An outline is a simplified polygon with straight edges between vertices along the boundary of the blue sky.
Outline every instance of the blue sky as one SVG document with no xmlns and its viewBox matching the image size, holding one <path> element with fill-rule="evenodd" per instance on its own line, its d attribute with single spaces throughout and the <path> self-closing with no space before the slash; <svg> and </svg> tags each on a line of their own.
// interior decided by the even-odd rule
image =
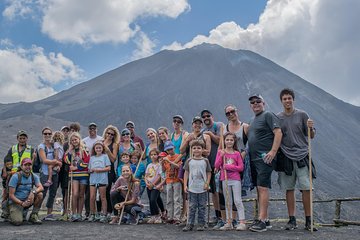
<svg viewBox="0 0 360 240">
<path fill-rule="evenodd" d="M 110 0 L 106 1 L 88 0 L 2 0 L 0 4 L 0 103 L 37 100 L 102 74 L 132 60 L 151 55 L 163 49 L 177 50 L 194 46 L 203 42 L 215 43 L 231 49 L 248 49 L 263 55 L 341 99 L 356 105 L 360 106 L 360 97 L 355 88 L 359 89 L 360 84 L 357 80 L 360 73 L 359 63 L 360 51 L 359 15 L 360 1 L 352 0 L 337 1 L 333 0 L 292 0 L 288 1 L 276 0 L 267 1 L 263 0 L 141 0 L 124 1 Z M 32 95 L 24 96 L 21 89 L 31 91 Z"/>
</svg>

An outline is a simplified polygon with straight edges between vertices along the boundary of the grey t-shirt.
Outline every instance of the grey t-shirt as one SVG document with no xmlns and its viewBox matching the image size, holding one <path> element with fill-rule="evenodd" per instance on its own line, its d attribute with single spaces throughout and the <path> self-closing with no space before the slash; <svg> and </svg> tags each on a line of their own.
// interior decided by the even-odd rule
<svg viewBox="0 0 360 240">
<path fill-rule="evenodd" d="M 278 117 L 274 113 L 266 111 L 264 111 L 257 115 L 251 120 L 248 132 L 248 141 L 250 156 L 251 160 L 257 160 L 262 159 L 261 154 L 269 152 L 271 149 L 273 144 L 274 136 L 273 130 L 276 128 L 280 128 L 280 122 Z"/>
<path fill-rule="evenodd" d="M 211 148 L 209 156 L 207 157 L 209 161 L 212 168 L 214 168 L 215 162 L 218 147 L 218 143 L 217 145 L 211 138 Z M 211 132 L 218 136 L 220 135 L 220 131 L 221 127 L 223 124 L 222 122 L 214 122 L 212 127 L 208 128 L 206 125 L 202 130 L 202 132 L 206 131 L 210 131 Z"/>
<path fill-rule="evenodd" d="M 204 158 L 200 159 L 195 159 L 189 158 L 185 163 L 184 169 L 189 172 L 188 185 L 188 191 L 194 193 L 202 193 L 207 191 L 203 189 L 206 182 L 207 178 L 207 172 L 211 172 L 211 167 L 209 162 L 208 159 Z"/>
<path fill-rule="evenodd" d="M 88 167 L 89 170 L 96 168 L 104 168 L 111 165 L 110 161 L 107 155 L 108 154 L 103 154 L 100 156 L 91 156 L 90 161 Z M 108 172 L 102 172 L 100 173 L 91 173 L 90 176 L 90 185 L 101 184 L 108 184 Z"/>
<path fill-rule="evenodd" d="M 291 115 L 287 115 L 283 112 L 278 113 L 277 116 L 279 117 L 282 131 L 283 135 L 281 145 L 281 149 L 284 154 L 290 159 L 294 161 L 299 161 L 303 159 L 307 156 L 308 152 L 307 125 L 307 121 L 309 117 L 307 113 L 299 109 L 295 109 Z"/>
</svg>

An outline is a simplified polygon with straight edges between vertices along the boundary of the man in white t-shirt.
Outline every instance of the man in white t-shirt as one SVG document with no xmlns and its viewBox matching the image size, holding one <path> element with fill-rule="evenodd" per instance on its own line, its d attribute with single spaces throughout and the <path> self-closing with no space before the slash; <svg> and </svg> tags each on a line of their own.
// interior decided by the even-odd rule
<svg viewBox="0 0 360 240">
<path fill-rule="evenodd" d="M 92 123 L 94 122 L 90 123 L 88 127 L 89 135 L 90 136 L 85 137 L 83 140 L 90 154 L 93 146 L 96 141 L 101 140 L 102 140 L 102 137 L 98 135 L 97 134 L 97 127 L 96 123 Z"/>
<path fill-rule="evenodd" d="M 86 137 L 82 140 L 85 144 L 87 148 L 87 150 L 91 155 L 92 148 L 95 142 L 103 139 L 101 136 L 97 135 L 97 127 L 96 123 L 93 122 L 89 124 L 88 127 L 89 136 Z M 89 185 L 87 185 L 85 195 L 85 211 L 86 209 L 85 216 L 86 218 L 84 219 L 87 219 L 90 213 L 90 202 Z"/>
</svg>

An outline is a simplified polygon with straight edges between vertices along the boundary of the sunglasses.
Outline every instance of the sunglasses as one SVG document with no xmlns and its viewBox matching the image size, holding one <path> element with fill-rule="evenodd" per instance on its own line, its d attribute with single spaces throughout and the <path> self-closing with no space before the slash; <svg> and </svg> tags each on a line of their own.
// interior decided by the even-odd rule
<svg viewBox="0 0 360 240">
<path fill-rule="evenodd" d="M 89 128 L 89 130 L 96 130 L 96 128 Z"/>
<path fill-rule="evenodd" d="M 44 132 L 43 135 L 48 135 L 48 136 L 52 135 L 52 133 Z"/>
<path fill-rule="evenodd" d="M 261 99 L 256 99 L 258 100 L 254 100 L 250 101 L 250 104 L 255 104 L 255 103 L 259 104 L 263 102 L 262 101 Z"/>
<path fill-rule="evenodd" d="M 182 121 L 180 120 L 173 120 L 173 124 L 174 123 L 182 124 Z"/>
<path fill-rule="evenodd" d="M 230 115 L 235 113 L 237 111 L 234 109 L 232 110 L 231 110 L 225 113 L 226 116 L 230 116 Z"/>
<path fill-rule="evenodd" d="M 125 134 L 121 134 L 121 136 L 129 136 L 131 134 L 127 133 L 123 133 Z"/>
<path fill-rule="evenodd" d="M 108 132 L 105 134 L 113 136 L 116 134 Z"/>
<path fill-rule="evenodd" d="M 205 118 L 210 118 L 212 116 L 210 115 L 204 115 L 202 116 L 203 120 Z"/>
<path fill-rule="evenodd" d="M 133 125 L 127 125 L 126 128 L 131 129 L 135 128 L 134 127 Z"/>
</svg>

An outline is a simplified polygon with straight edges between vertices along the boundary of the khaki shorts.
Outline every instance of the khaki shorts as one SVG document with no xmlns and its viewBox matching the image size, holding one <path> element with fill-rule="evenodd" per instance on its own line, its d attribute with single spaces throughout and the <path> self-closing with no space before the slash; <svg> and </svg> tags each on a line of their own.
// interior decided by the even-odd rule
<svg viewBox="0 0 360 240">
<path fill-rule="evenodd" d="M 24 213 L 26 213 L 27 212 L 23 210 L 25 209 L 17 204 L 12 203 L 12 204 L 9 205 L 10 219 L 11 223 L 16 224 L 21 224 L 23 222 L 24 218 Z"/>
<path fill-rule="evenodd" d="M 293 161 L 293 171 L 291 176 L 286 175 L 285 172 L 278 172 L 278 182 L 282 190 L 294 190 L 296 185 L 296 182 L 298 182 L 298 189 L 301 190 L 310 190 L 309 170 L 307 166 L 301 167 L 303 168 L 298 168 L 297 162 Z"/>
</svg>

